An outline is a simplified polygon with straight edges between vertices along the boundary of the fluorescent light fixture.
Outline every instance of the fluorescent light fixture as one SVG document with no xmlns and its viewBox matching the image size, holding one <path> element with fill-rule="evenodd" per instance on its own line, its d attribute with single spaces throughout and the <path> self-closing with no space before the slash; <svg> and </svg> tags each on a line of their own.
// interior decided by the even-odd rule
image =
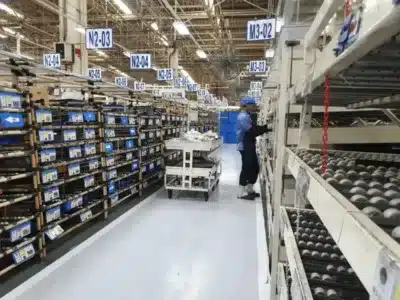
<svg viewBox="0 0 400 300">
<path fill-rule="evenodd" d="M 125 56 L 130 58 L 131 54 L 132 53 L 128 51 L 124 51 L 123 54 L 124 56 L 125 54 Z"/>
<path fill-rule="evenodd" d="M 0 33 L 0 38 L 4 39 L 8 37 L 7 36 L 3 34 Z"/>
<path fill-rule="evenodd" d="M 13 35 L 17 37 L 19 35 L 20 38 L 23 39 L 25 38 L 25 36 L 21 34 L 20 34 L 14 30 L 8 27 L 3 27 L 3 30 L 7 33 L 11 35 Z"/>
<path fill-rule="evenodd" d="M 108 56 L 105 52 L 100 50 L 96 50 L 96 53 L 101 56 L 104 57 L 108 57 Z"/>
<path fill-rule="evenodd" d="M 29 60 L 35 60 L 35 58 L 31 56 L 24 54 L 20 54 L 20 56 Z"/>
<path fill-rule="evenodd" d="M 189 35 L 190 33 L 187 27 L 183 22 L 179 21 L 175 21 L 173 24 L 173 26 L 178 33 L 178 34 L 183 35 Z"/>
<path fill-rule="evenodd" d="M 198 57 L 202 59 L 206 59 L 207 57 L 207 55 L 203 50 L 199 49 L 195 51 L 197 52 L 196 53 Z"/>
<path fill-rule="evenodd" d="M 114 66 L 110 65 L 108 65 L 108 68 L 111 70 L 116 70 L 116 68 Z"/>
<path fill-rule="evenodd" d="M 182 66 L 178 66 L 179 71 L 180 70 L 183 70 L 183 67 Z"/>
<path fill-rule="evenodd" d="M 168 39 L 166 35 L 164 33 L 162 36 L 162 40 L 163 39 L 168 41 Z"/>
<path fill-rule="evenodd" d="M 163 39 L 162 41 L 165 46 L 169 46 L 169 45 L 168 41 L 167 41 Z"/>
<path fill-rule="evenodd" d="M 82 34 L 85 34 L 85 28 L 81 27 L 76 27 L 75 30 L 76 31 Z"/>
<path fill-rule="evenodd" d="M 0 10 L 2 10 L 9 14 L 13 16 L 21 19 L 25 17 L 21 14 L 17 12 L 16 11 L 5 4 L 4 3 L 0 3 Z"/>
<path fill-rule="evenodd" d="M 275 52 L 274 49 L 267 49 L 265 52 L 265 58 L 270 58 L 274 57 Z"/>
<path fill-rule="evenodd" d="M 153 22 L 151 25 L 151 27 L 154 29 L 152 30 L 158 31 L 159 30 L 158 25 L 156 22 Z"/>
<path fill-rule="evenodd" d="M 182 69 L 181 72 L 184 76 L 188 77 L 189 75 L 189 74 L 186 70 Z"/>
<path fill-rule="evenodd" d="M 278 32 L 279 33 L 284 24 L 284 22 L 283 18 L 277 18 L 276 21 L 276 32 Z"/>
<path fill-rule="evenodd" d="M 156 71 L 158 70 L 158 67 L 156 66 L 152 66 L 152 69 Z"/>
<path fill-rule="evenodd" d="M 133 14 L 132 12 L 126 4 L 121 0 L 113 0 L 114 4 L 118 6 L 118 7 L 123 13 L 127 15 L 131 15 Z"/>
</svg>

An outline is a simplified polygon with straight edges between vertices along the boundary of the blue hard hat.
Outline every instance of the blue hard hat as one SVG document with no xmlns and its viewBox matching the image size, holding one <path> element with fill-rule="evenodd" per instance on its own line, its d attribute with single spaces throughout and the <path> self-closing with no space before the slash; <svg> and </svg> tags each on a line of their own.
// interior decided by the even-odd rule
<svg viewBox="0 0 400 300">
<path fill-rule="evenodd" d="M 246 96 L 246 97 L 241 98 L 240 103 L 242 105 L 256 104 L 256 99 L 253 97 Z"/>
</svg>

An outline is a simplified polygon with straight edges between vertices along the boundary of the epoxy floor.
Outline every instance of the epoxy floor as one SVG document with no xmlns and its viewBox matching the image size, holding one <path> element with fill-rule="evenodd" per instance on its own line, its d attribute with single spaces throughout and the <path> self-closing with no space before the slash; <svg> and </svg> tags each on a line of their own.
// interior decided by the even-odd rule
<svg viewBox="0 0 400 300">
<path fill-rule="evenodd" d="M 225 300 L 260 300 L 259 293 L 260 268 L 266 268 L 258 257 L 257 240 L 257 208 L 260 203 L 236 199 L 238 176 L 240 168 L 240 159 L 234 145 L 226 145 L 221 149 L 223 162 L 223 174 L 219 187 L 208 203 L 203 201 L 202 194 L 177 193 L 173 199 L 168 199 L 165 190 L 155 194 L 128 212 L 38 274 L 1 299 L 34 300 Z"/>
</svg>

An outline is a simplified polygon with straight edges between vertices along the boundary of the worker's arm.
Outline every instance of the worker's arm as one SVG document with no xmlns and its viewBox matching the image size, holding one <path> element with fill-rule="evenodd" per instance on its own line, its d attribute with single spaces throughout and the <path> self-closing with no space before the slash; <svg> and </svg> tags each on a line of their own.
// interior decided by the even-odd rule
<svg viewBox="0 0 400 300">
<path fill-rule="evenodd" d="M 260 126 L 253 123 L 250 127 L 245 133 L 245 138 L 254 138 L 259 136 L 270 131 L 271 131 L 268 127 L 268 125 L 264 125 Z"/>
</svg>

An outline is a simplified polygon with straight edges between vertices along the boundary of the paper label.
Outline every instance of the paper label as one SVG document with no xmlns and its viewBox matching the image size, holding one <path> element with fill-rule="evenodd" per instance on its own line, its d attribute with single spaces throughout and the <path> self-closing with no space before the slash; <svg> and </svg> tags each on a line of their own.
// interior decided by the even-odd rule
<svg viewBox="0 0 400 300">
<path fill-rule="evenodd" d="M 80 146 L 72 146 L 74 147 L 69 147 L 68 151 L 69 153 L 69 158 L 78 158 L 82 157 L 82 153 L 81 148 Z"/>
<path fill-rule="evenodd" d="M 119 198 L 119 195 L 117 194 L 115 195 L 113 195 L 109 197 L 111 205 L 116 204 L 114 203 L 118 202 Z"/>
<path fill-rule="evenodd" d="M 153 119 L 149 119 L 148 124 L 149 126 L 153 126 Z"/>
<path fill-rule="evenodd" d="M 39 109 L 37 110 L 36 111 L 36 122 L 39 123 L 51 123 L 52 121 L 52 114 L 50 110 L 45 110 Z"/>
<path fill-rule="evenodd" d="M 154 168 L 154 163 L 151 163 L 149 166 L 149 170 L 155 169 Z"/>
<path fill-rule="evenodd" d="M 77 138 L 76 130 L 74 129 L 70 129 L 68 130 L 64 130 L 63 133 L 64 141 L 68 142 L 69 141 L 75 141 Z"/>
<path fill-rule="evenodd" d="M 84 138 L 87 139 L 94 139 L 96 138 L 96 134 L 95 129 L 91 128 L 85 128 L 84 131 Z"/>
<path fill-rule="evenodd" d="M 32 244 L 29 244 L 23 247 L 24 248 L 19 249 L 12 253 L 13 260 L 15 264 L 19 264 L 31 258 L 35 255 L 35 250 Z"/>
<path fill-rule="evenodd" d="M 160 137 L 161 135 L 161 131 L 157 131 L 156 134 L 157 137 Z"/>
<path fill-rule="evenodd" d="M 161 150 L 160 147 L 161 146 L 156 146 L 156 152 L 159 152 Z"/>
<path fill-rule="evenodd" d="M 42 163 L 47 162 L 51 162 L 56 160 L 56 150 L 54 149 L 45 149 L 40 151 L 40 158 Z"/>
<path fill-rule="evenodd" d="M 106 143 L 104 144 L 105 152 L 108 152 L 109 153 L 113 151 L 113 145 L 110 141 L 110 143 Z"/>
<path fill-rule="evenodd" d="M 81 222 L 84 222 L 92 218 L 92 214 L 91 210 L 89 210 L 85 212 L 80 215 Z"/>
<path fill-rule="evenodd" d="M 127 161 L 132 160 L 133 156 L 133 154 L 131 153 L 127 153 L 126 155 L 126 159 Z"/>
<path fill-rule="evenodd" d="M 130 128 L 129 131 L 129 135 L 131 136 L 135 136 L 136 134 L 136 129 L 132 128 Z"/>
<path fill-rule="evenodd" d="M 84 178 L 84 187 L 86 188 L 94 185 L 95 184 L 95 180 L 93 175 L 91 176 L 87 176 L 89 177 Z"/>
<path fill-rule="evenodd" d="M 46 236 L 51 240 L 54 240 L 61 235 L 64 231 L 60 225 L 56 225 L 56 226 L 50 229 L 45 232 Z"/>
<path fill-rule="evenodd" d="M 84 120 L 83 113 L 81 112 L 68 112 L 68 121 L 74 123 L 82 123 Z"/>
<path fill-rule="evenodd" d="M 14 242 L 30 234 L 31 234 L 31 222 L 30 221 L 23 223 L 9 230 L 10 237 L 10 241 L 13 242 Z"/>
<path fill-rule="evenodd" d="M 154 138 L 154 132 L 149 132 L 149 138 Z"/>
<path fill-rule="evenodd" d="M 171 129 L 168 129 L 168 134 L 171 134 Z"/>
<path fill-rule="evenodd" d="M 105 129 L 105 137 L 110 138 L 116 137 L 115 136 L 115 130 L 113 129 Z"/>
<path fill-rule="evenodd" d="M 44 194 L 44 202 L 52 201 L 53 200 L 58 199 L 60 195 L 59 191 L 59 187 L 52 187 L 50 188 L 45 190 L 43 196 Z"/>
<path fill-rule="evenodd" d="M 85 150 L 85 155 L 88 155 L 86 156 L 96 154 L 96 145 L 94 144 L 86 144 L 84 148 Z"/>
<path fill-rule="evenodd" d="M 114 165 L 115 161 L 114 157 L 112 156 L 110 156 L 106 158 L 106 165 L 107 167 L 112 166 Z"/>
<path fill-rule="evenodd" d="M 74 163 L 76 164 L 72 164 L 68 166 L 68 175 L 70 176 L 74 176 L 80 174 L 80 164 L 78 163 Z"/>
<path fill-rule="evenodd" d="M 113 116 L 106 116 L 106 124 L 110 125 L 114 125 L 115 123 L 115 117 Z"/>
<path fill-rule="evenodd" d="M 88 112 L 83 112 L 83 116 L 85 121 L 88 122 L 95 122 L 96 120 L 96 116 L 95 112 L 91 111 L 86 111 Z"/>
<path fill-rule="evenodd" d="M 150 155 L 153 154 L 154 154 L 155 150 L 154 152 L 154 148 L 152 148 L 148 151 L 150 151 Z"/>
<path fill-rule="evenodd" d="M 54 181 L 58 179 L 58 174 L 56 169 L 51 169 L 47 170 L 43 170 L 42 173 L 42 182 L 44 183 L 48 183 Z"/>
<path fill-rule="evenodd" d="M 146 156 L 147 154 L 147 149 L 143 149 L 142 152 L 142 156 Z"/>
<path fill-rule="evenodd" d="M 146 120 L 142 118 L 140 121 L 140 125 L 145 125 L 146 124 Z"/>
<path fill-rule="evenodd" d="M 46 218 L 46 222 L 49 223 L 61 217 L 61 210 L 59 206 L 55 207 L 46 211 L 45 218 Z"/>
<path fill-rule="evenodd" d="M 143 139 L 141 140 L 146 139 L 146 134 L 145 133 L 141 133 L 140 136 L 140 138 Z"/>
<path fill-rule="evenodd" d="M 83 205 L 83 197 L 81 196 L 78 197 L 73 199 L 69 201 L 69 208 L 72 209 L 76 208 Z"/>
<path fill-rule="evenodd" d="M 53 141 L 54 139 L 54 131 L 52 130 L 48 130 L 43 129 L 39 130 L 39 141 L 43 142 L 46 141 Z"/>
<path fill-rule="evenodd" d="M 115 169 L 113 170 L 112 170 L 108 172 L 107 173 L 107 180 L 109 180 L 113 179 L 117 177 L 117 170 Z"/>
<path fill-rule="evenodd" d="M 161 121 L 161 120 L 157 118 L 155 121 L 156 125 L 160 125 Z"/>
<path fill-rule="evenodd" d="M 136 123 L 136 121 L 134 117 L 129 117 L 129 124 L 131 125 L 135 125 Z"/>
<path fill-rule="evenodd" d="M 91 171 L 99 168 L 99 161 L 97 159 L 89 161 L 89 170 Z"/>
</svg>

